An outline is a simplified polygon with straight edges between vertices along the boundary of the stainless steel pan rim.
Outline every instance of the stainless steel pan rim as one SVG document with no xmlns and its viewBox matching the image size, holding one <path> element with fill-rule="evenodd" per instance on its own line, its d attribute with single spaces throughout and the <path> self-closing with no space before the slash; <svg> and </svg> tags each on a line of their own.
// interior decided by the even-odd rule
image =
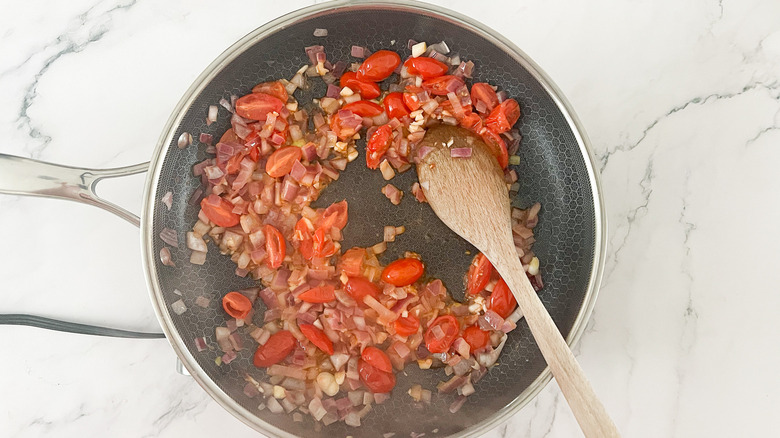
<svg viewBox="0 0 780 438">
<path fill-rule="evenodd" d="M 185 345 L 185 341 L 175 329 L 169 312 L 165 304 L 160 286 L 156 280 L 157 276 L 151 226 L 156 202 L 160 197 L 157 190 L 163 160 L 186 110 L 216 75 L 230 62 L 258 41 L 286 26 L 299 20 L 322 12 L 349 7 L 375 7 L 413 9 L 420 12 L 439 16 L 477 29 L 490 41 L 504 50 L 529 71 L 553 99 L 570 126 L 585 160 L 593 197 L 595 215 L 594 240 L 596 244 L 590 278 L 582 305 L 566 341 L 571 346 L 575 346 L 584 331 L 595 304 L 603 273 L 606 248 L 606 217 L 599 177 L 595 170 L 595 162 L 590 149 L 590 143 L 581 124 L 570 105 L 558 88 L 536 63 L 510 41 L 486 26 L 462 14 L 429 4 L 406 0 L 398 1 L 352 1 L 342 0 L 312 6 L 295 11 L 269 22 L 248 34 L 225 51 L 200 74 L 178 103 L 163 130 L 153 155 L 145 185 L 141 221 L 141 239 L 143 267 L 154 310 L 171 345 L 189 373 L 208 394 L 229 412 L 254 429 L 268 435 L 294 438 L 295 436 L 270 424 L 258 421 L 256 416 L 228 396 L 203 372 Z M 510 418 L 538 394 L 552 378 L 548 366 L 516 399 L 487 419 L 458 433 L 455 437 L 474 436 L 484 433 Z"/>
</svg>

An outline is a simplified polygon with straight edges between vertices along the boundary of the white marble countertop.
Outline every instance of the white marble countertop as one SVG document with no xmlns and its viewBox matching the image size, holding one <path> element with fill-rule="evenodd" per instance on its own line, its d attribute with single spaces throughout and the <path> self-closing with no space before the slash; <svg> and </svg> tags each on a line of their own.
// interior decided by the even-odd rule
<svg viewBox="0 0 780 438">
<path fill-rule="evenodd" d="M 777 347 L 780 273 L 777 252 L 780 241 L 780 180 L 775 172 L 780 161 L 780 2 L 763 0 L 639 1 L 472 2 L 458 0 L 446 6 L 480 20 L 513 40 L 547 71 L 571 101 L 588 132 L 599 160 L 610 225 L 608 258 L 603 286 L 589 327 L 575 352 L 625 437 L 764 437 L 780 431 L 780 351 Z M 194 78 L 231 43 L 266 21 L 311 3 L 307 0 L 206 2 L 129 0 L 5 1 L 0 25 L 0 152 L 67 164 L 94 167 L 123 166 L 148 160 L 169 113 Z M 24 327 L 1 326 L 0 347 L 4 354 L 0 385 L 0 437 L 109 436 L 113 437 L 258 436 L 211 400 L 193 380 L 174 372 L 175 355 L 165 340 L 120 340 L 59 333 Z M 2 313 L 29 313 L 129 329 L 159 331 L 141 269 L 138 230 L 105 212 L 69 202 L 0 196 Z M 553 381 L 526 409 L 486 436 L 577 437 L 577 425 Z M 105 196 L 139 212 L 141 176 L 104 187 Z"/>
</svg>

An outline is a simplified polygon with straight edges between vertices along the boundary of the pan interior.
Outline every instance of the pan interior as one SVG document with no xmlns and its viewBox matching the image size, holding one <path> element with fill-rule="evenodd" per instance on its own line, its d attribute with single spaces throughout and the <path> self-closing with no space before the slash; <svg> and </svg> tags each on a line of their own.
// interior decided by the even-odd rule
<svg viewBox="0 0 780 438">
<path fill-rule="evenodd" d="M 352 44 L 372 50 L 389 49 L 408 57 L 407 40 L 446 42 L 452 51 L 475 64 L 473 82 L 487 82 L 497 85 L 520 103 L 522 114 L 518 125 L 523 136 L 520 149 L 521 165 L 515 166 L 521 187 L 512 204 L 524 208 L 538 201 L 542 206 L 534 250 L 540 258 L 545 287 L 539 295 L 563 334 L 568 335 L 584 303 L 594 263 L 596 226 L 593 192 L 585 160 L 572 127 L 553 99 L 523 65 L 482 36 L 478 30 L 453 21 L 403 8 L 379 9 L 367 6 L 327 10 L 289 24 L 253 44 L 223 68 L 188 107 L 167 148 L 155 192 L 158 199 L 169 190 L 175 195 L 171 210 L 155 200 L 152 228 L 154 254 L 158 254 L 163 244 L 157 236 L 165 226 L 179 232 L 180 246 L 171 250 L 176 269 L 162 265 L 156 257 L 156 279 L 175 331 L 179 333 L 187 350 L 210 380 L 228 397 L 256 416 L 247 420 L 261 430 L 272 431 L 266 424 L 300 437 L 343 436 L 380 437 L 389 431 L 401 436 L 437 430 L 436 436 L 456 435 L 489 421 L 497 412 L 511 403 L 539 377 L 546 365 L 523 321 L 511 334 L 498 364 L 476 385 L 477 391 L 455 416 L 447 410 L 455 396 L 436 393 L 436 383 L 447 379 L 443 370 L 422 372 L 412 363 L 400 376 L 392 399 L 381 405 L 375 405 L 358 431 L 339 422 L 318 430 L 306 414 L 303 422 L 293 422 L 292 416 L 257 410 L 260 398 L 249 399 L 243 392 L 246 374 L 262 381 L 265 373 L 251 364 L 254 341 L 239 329 L 246 347 L 231 364 L 216 365 L 217 350 L 196 351 L 195 337 L 206 337 L 215 346 L 215 327 L 226 324 L 220 300 L 226 292 L 256 285 L 252 279 L 235 276 L 235 264 L 211 245 L 204 266 L 191 265 L 183 237 L 197 220 L 198 207 L 187 203 L 200 181 L 191 172 L 192 166 L 206 158 L 205 145 L 197 143 L 180 150 L 175 143 L 181 132 L 213 134 L 216 139 L 229 127 L 229 114 L 221 108 L 217 123 L 205 125 L 208 107 L 229 96 L 246 94 L 256 83 L 281 78 L 291 78 L 297 69 L 309 62 L 303 47 L 323 44 L 330 61 L 361 62 L 349 56 Z M 382 262 L 386 262 L 409 250 L 421 253 L 429 274 L 442 279 L 458 300 L 464 295 L 463 278 L 475 250 L 440 222 L 428 205 L 416 203 L 409 190 L 416 177 L 412 170 L 390 181 L 406 194 L 400 206 L 392 206 L 379 189 L 386 183 L 378 172 L 366 170 L 361 142 L 361 156 L 324 192 L 317 205 L 348 199 L 350 212 L 344 247 L 372 245 L 381 241 L 383 225 L 405 225 L 408 230 L 389 246 Z M 405 393 L 414 382 L 435 392 L 431 405 L 415 404 Z M 325 94 L 325 83 L 315 77 L 309 91 L 295 94 L 301 105 Z M 182 298 L 188 310 L 180 316 L 171 311 L 170 304 Z M 198 295 L 211 299 L 207 309 L 194 304 Z M 328 29 L 328 37 L 313 37 L 314 28 Z M 262 325 L 262 311 L 257 312 L 257 325 Z"/>
</svg>

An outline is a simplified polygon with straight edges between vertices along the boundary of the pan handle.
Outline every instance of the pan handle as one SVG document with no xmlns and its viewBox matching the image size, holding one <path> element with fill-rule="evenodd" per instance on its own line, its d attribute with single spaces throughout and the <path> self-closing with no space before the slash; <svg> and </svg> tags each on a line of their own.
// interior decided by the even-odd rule
<svg viewBox="0 0 780 438">
<path fill-rule="evenodd" d="M 65 199 L 95 206 L 108 211 L 128 221 L 136 226 L 140 226 L 140 220 L 138 216 L 98 196 L 95 190 L 97 184 L 103 179 L 127 176 L 144 172 L 150 167 L 148 162 L 126 167 L 107 169 L 88 169 L 54 164 L 27 158 L 9 155 L 0 153 L 0 193 Z"/>
</svg>

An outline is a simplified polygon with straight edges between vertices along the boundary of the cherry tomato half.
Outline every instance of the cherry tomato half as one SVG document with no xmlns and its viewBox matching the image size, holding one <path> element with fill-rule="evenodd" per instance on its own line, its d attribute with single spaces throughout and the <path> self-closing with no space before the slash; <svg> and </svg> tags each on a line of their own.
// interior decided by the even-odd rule
<svg viewBox="0 0 780 438">
<path fill-rule="evenodd" d="M 302 301 L 310 303 L 325 303 L 330 302 L 336 299 L 334 286 L 330 285 L 322 285 L 308 290 L 297 296 Z"/>
<path fill-rule="evenodd" d="M 255 366 L 259 368 L 268 367 L 280 362 L 288 356 L 295 347 L 297 341 L 290 331 L 282 330 L 270 336 L 266 343 L 258 347 L 254 355 L 253 362 Z"/>
<path fill-rule="evenodd" d="M 416 111 L 421 107 L 420 100 L 417 94 L 423 91 L 423 89 L 419 87 L 413 86 L 408 86 L 403 94 L 403 101 L 406 107 L 411 111 Z"/>
<path fill-rule="evenodd" d="M 363 117 L 373 117 L 379 115 L 384 111 L 382 106 L 370 101 L 364 100 L 359 100 L 345 105 L 342 109 L 351 111 L 354 113 Z"/>
<path fill-rule="evenodd" d="M 380 96 L 381 92 L 379 85 L 375 83 L 358 79 L 355 72 L 348 71 L 343 74 L 340 79 L 340 86 L 349 88 L 354 92 L 360 94 L 363 99 L 373 99 Z"/>
<path fill-rule="evenodd" d="M 428 79 L 440 76 L 446 74 L 449 68 L 446 64 L 433 58 L 427 57 L 416 57 L 407 59 L 404 64 L 409 74 L 421 76 L 425 79 Z"/>
<path fill-rule="evenodd" d="M 346 225 L 348 221 L 348 205 L 346 199 L 337 203 L 334 203 L 327 207 L 323 213 L 319 221 L 319 227 L 329 231 L 332 226 L 342 230 Z"/>
<path fill-rule="evenodd" d="M 479 350 L 487 345 L 490 339 L 490 333 L 481 329 L 478 326 L 474 325 L 465 329 L 463 335 L 464 340 L 468 343 L 471 348 L 471 351 Z"/>
<path fill-rule="evenodd" d="M 476 108 L 478 102 L 484 102 L 487 113 L 491 111 L 499 104 L 497 94 L 493 88 L 487 83 L 476 83 L 472 85 L 471 92 L 471 99 L 473 104 Z"/>
<path fill-rule="evenodd" d="M 295 162 L 300 160 L 302 156 L 302 151 L 300 147 L 294 146 L 285 146 L 278 149 L 271 154 L 266 164 L 265 168 L 268 175 L 275 178 L 279 178 L 289 174 L 293 167 Z"/>
<path fill-rule="evenodd" d="M 491 149 L 491 151 L 496 157 L 501 168 L 504 169 L 508 166 L 508 153 L 505 141 L 495 132 L 488 128 L 483 128 L 481 136 L 486 145 Z"/>
<path fill-rule="evenodd" d="M 386 124 L 375 130 L 368 142 L 366 148 L 367 149 L 366 158 L 367 167 L 371 169 L 376 169 L 379 165 L 382 157 L 389 147 L 393 137 L 393 132 L 391 127 Z"/>
<path fill-rule="evenodd" d="M 424 339 L 428 350 L 432 353 L 439 353 L 446 352 L 458 335 L 460 329 L 457 319 L 451 315 L 437 317 L 430 325 L 424 335 Z"/>
<path fill-rule="evenodd" d="M 419 279 L 422 275 L 424 271 L 424 265 L 420 260 L 413 258 L 403 258 L 394 261 L 385 267 L 381 275 L 382 280 L 387 283 L 399 287 L 410 285 Z"/>
<path fill-rule="evenodd" d="M 490 296 L 488 306 L 489 309 L 495 312 L 503 318 L 507 318 L 512 313 L 518 304 L 508 286 L 502 278 L 496 285 Z"/>
<path fill-rule="evenodd" d="M 229 201 L 215 194 L 212 194 L 201 201 L 201 209 L 211 222 L 221 227 L 231 227 L 237 225 L 240 220 L 240 216 L 232 211 L 234 207 Z"/>
<path fill-rule="evenodd" d="M 399 118 L 409 115 L 410 113 L 406 106 L 404 102 L 404 97 L 403 93 L 399 92 L 394 92 L 389 94 L 384 98 L 383 102 L 385 110 L 389 118 Z"/>
<path fill-rule="evenodd" d="M 439 96 L 446 96 L 450 91 L 459 89 L 465 85 L 462 79 L 456 76 L 451 75 L 447 75 L 425 80 L 422 84 L 422 88 L 430 93 L 430 94 Z"/>
<path fill-rule="evenodd" d="M 389 393 L 394 387 L 396 383 L 395 375 L 391 372 L 385 372 L 376 368 L 361 358 L 358 362 L 358 371 L 361 382 L 373 393 Z"/>
<path fill-rule="evenodd" d="M 313 256 L 313 238 L 307 222 L 303 217 L 296 223 L 295 230 L 295 239 L 300 241 L 299 250 L 306 260 L 311 260 Z"/>
<path fill-rule="evenodd" d="M 264 226 L 264 233 L 266 241 L 265 244 L 265 248 L 267 255 L 266 262 L 270 268 L 275 269 L 281 266 L 286 254 L 286 243 L 280 231 L 269 223 Z"/>
<path fill-rule="evenodd" d="M 273 81 L 271 82 L 267 82 L 256 85 L 252 90 L 252 93 L 264 93 L 275 97 L 279 99 L 283 102 L 287 102 L 288 98 L 288 94 L 286 90 L 284 85 L 279 81 Z"/>
<path fill-rule="evenodd" d="M 375 82 L 381 81 L 389 77 L 400 64 L 401 60 L 399 55 L 393 51 L 385 50 L 380 50 L 367 57 L 359 68 L 356 75 L 359 80 L 365 80 Z"/>
<path fill-rule="evenodd" d="M 235 108 L 238 115 L 245 118 L 253 120 L 265 121 L 269 113 L 274 112 L 279 112 L 284 105 L 282 101 L 276 97 L 263 93 L 251 93 L 240 98 L 236 101 Z"/>
<path fill-rule="evenodd" d="M 520 107 L 516 100 L 512 99 L 507 99 L 501 103 L 491 111 L 490 115 L 486 118 L 485 123 L 486 126 L 497 134 L 509 131 L 519 118 L 520 116 Z"/>
<path fill-rule="evenodd" d="M 368 346 L 361 352 L 361 358 L 375 368 L 388 373 L 392 373 L 393 371 L 392 365 L 389 358 L 385 352 L 373 346 Z"/>
<path fill-rule="evenodd" d="M 318 258 L 327 257 L 331 257 L 337 252 L 337 248 L 332 240 L 327 235 L 326 237 L 325 229 L 321 227 L 316 230 L 313 237 L 313 255 Z"/>
<path fill-rule="evenodd" d="M 396 333 L 401 336 L 408 336 L 417 333 L 420 325 L 419 319 L 411 315 L 404 317 L 402 316 L 394 321 L 394 328 Z"/>
<path fill-rule="evenodd" d="M 461 126 L 474 132 L 478 132 L 482 129 L 483 125 L 482 118 L 477 114 L 472 112 L 468 112 L 458 121 Z"/>
<path fill-rule="evenodd" d="M 478 253 L 474 258 L 469 268 L 467 276 L 467 290 L 469 294 L 474 295 L 482 291 L 487 285 L 490 279 L 493 267 L 489 260 L 482 253 Z"/>
<path fill-rule="evenodd" d="M 363 305 L 363 300 L 366 295 L 370 295 L 376 299 L 379 295 L 380 291 L 379 287 L 364 277 L 350 277 L 345 286 L 345 291 L 354 299 L 359 303 Z"/>
<path fill-rule="evenodd" d="M 299 327 L 304 336 L 318 348 L 329 355 L 334 354 L 334 348 L 332 342 L 323 331 L 312 324 L 300 324 Z"/>
<path fill-rule="evenodd" d="M 252 308 L 252 302 L 245 296 L 238 292 L 230 292 L 223 297 L 222 302 L 223 308 L 231 317 L 238 319 L 245 319 Z"/>
</svg>

